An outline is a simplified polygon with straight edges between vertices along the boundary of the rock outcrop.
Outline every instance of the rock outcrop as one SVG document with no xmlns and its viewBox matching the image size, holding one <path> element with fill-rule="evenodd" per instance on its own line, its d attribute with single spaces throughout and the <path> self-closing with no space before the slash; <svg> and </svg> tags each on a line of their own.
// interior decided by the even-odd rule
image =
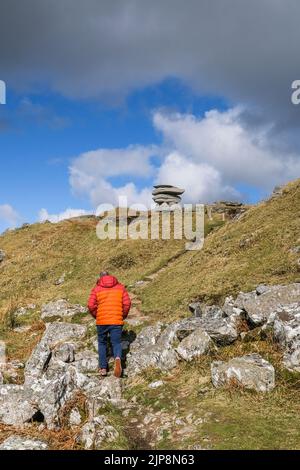
<svg viewBox="0 0 300 470">
<path fill-rule="evenodd" d="M 60 299 L 43 305 L 41 309 L 41 318 L 45 321 L 51 321 L 51 319 L 55 319 L 62 318 L 62 319 L 71 317 L 79 313 L 87 313 L 87 308 L 80 305 L 74 304 L 76 305 L 70 304 L 66 299 Z"/>
<path fill-rule="evenodd" d="M 283 359 L 283 364 L 288 370 L 300 372 L 300 302 L 296 302 L 279 308 L 270 315 L 268 323 L 266 325 L 266 330 L 270 327 L 272 328 L 275 340 L 279 343 L 284 352 Z"/>
<path fill-rule="evenodd" d="M 212 342 L 210 336 L 201 328 L 197 328 L 196 330 L 181 341 L 179 345 L 176 349 L 176 351 L 180 357 L 187 361 L 192 361 L 196 357 L 200 356 L 209 352 Z"/>
<path fill-rule="evenodd" d="M 212 382 L 215 387 L 234 386 L 239 386 L 248 389 L 253 389 L 259 392 L 270 392 L 275 386 L 275 374 L 274 367 L 260 356 L 257 354 L 252 354 L 241 357 L 237 357 L 230 360 L 228 362 L 216 361 L 212 362 L 211 370 Z"/>
<path fill-rule="evenodd" d="M 180 359 L 188 361 L 197 356 L 207 353 L 213 344 L 213 339 L 216 344 L 229 344 L 238 338 L 238 333 L 236 327 L 230 318 L 223 318 L 218 309 L 209 309 L 205 316 L 185 319 L 166 325 L 158 324 L 154 327 L 147 327 L 140 332 L 133 343 L 131 344 L 130 351 L 127 357 L 127 367 L 126 371 L 128 375 L 135 375 L 151 366 L 163 370 L 169 370 L 175 367 Z"/>
<path fill-rule="evenodd" d="M 100 449 L 103 442 L 109 443 L 113 441 L 118 438 L 119 434 L 117 430 L 112 426 L 109 423 L 106 417 L 102 416 L 98 416 L 93 419 L 84 425 L 77 439 L 77 441 L 83 445 L 85 450 L 95 450 Z"/>
<path fill-rule="evenodd" d="M 213 214 L 219 214 L 223 216 L 223 220 L 227 220 L 239 218 L 242 214 L 246 212 L 247 208 L 244 204 L 238 202 L 230 201 L 220 201 L 205 206 L 206 212 L 210 220 L 214 219 L 213 218 Z"/>
<path fill-rule="evenodd" d="M 4 383 L 8 365 L 3 362 L 3 374 L 0 378 L 0 423 L 22 428 L 36 422 L 50 429 L 59 429 L 62 425 L 62 417 L 66 407 L 71 406 L 67 419 L 68 427 L 78 432 L 77 442 L 86 449 L 99 449 L 105 443 L 117 440 L 119 432 L 101 411 L 109 404 L 127 413 L 132 405 L 131 401 L 126 401 L 123 396 L 123 381 L 112 376 L 100 378 L 96 372 L 98 368 L 97 337 L 90 336 L 90 327 L 76 323 L 46 322 L 44 335 L 33 351 L 24 368 L 24 383 L 20 385 Z M 125 331 L 122 342 L 123 353 L 126 360 L 125 375 L 129 378 L 124 387 L 138 374 L 149 368 L 156 368 L 163 372 L 170 371 L 183 361 L 190 362 L 204 355 L 214 356 L 215 351 L 236 341 L 257 341 L 271 332 L 283 352 L 283 366 L 292 371 L 300 372 L 300 283 L 284 286 L 271 286 L 260 284 L 254 291 L 246 293 L 240 292 L 236 299 L 231 296 L 226 298 L 222 306 L 214 305 L 205 305 L 197 301 L 190 303 L 191 317 L 164 324 L 160 322 L 142 329 L 137 335 L 132 331 Z M 213 361 L 211 367 L 211 379 L 214 387 L 238 386 L 264 393 L 272 390 L 275 386 L 274 366 L 257 354 L 231 358 L 228 362 Z M 79 309 L 65 301 L 56 301 L 45 306 L 46 319 L 61 314 L 61 318 L 72 316 Z M 2 443 L 3 448 L 16 448 L 21 445 L 17 435 Z M 148 385 L 149 391 L 160 387 L 163 393 L 166 382 L 162 380 L 155 380 Z M 77 393 L 84 396 L 84 416 L 76 401 Z M 36 445 L 26 440 L 24 449 Z M 0 342 L 4 354 L 6 345 Z M 42 443 L 42 448 L 48 444 Z"/>
<path fill-rule="evenodd" d="M 0 386 L 0 421 L 6 424 L 18 426 L 35 421 L 44 422 L 49 429 L 60 428 L 60 410 L 79 390 L 85 394 L 88 408 L 91 419 L 96 415 L 100 406 L 108 402 L 117 405 L 121 400 L 121 387 L 120 380 L 111 377 L 101 380 L 98 376 L 90 375 L 88 369 L 97 370 L 98 362 L 94 360 L 97 356 L 95 352 L 89 351 L 90 356 L 82 348 L 87 330 L 85 326 L 67 323 L 51 323 L 46 325 L 46 330 L 41 340 L 32 353 L 25 367 L 25 380 L 23 385 L 15 385 L 5 384 Z"/>
<path fill-rule="evenodd" d="M 13 435 L 15 436 L 11 436 L 4 441 L 2 443 L 0 446 L 0 450 L 47 450 L 48 448 L 48 444 L 40 440 L 34 439 L 29 439 L 24 437 Z"/>
<path fill-rule="evenodd" d="M 256 326 L 266 323 L 271 313 L 278 308 L 288 305 L 294 302 L 300 302 L 300 283 L 293 283 L 295 284 L 268 286 L 260 286 L 254 291 L 246 293 L 240 293 L 237 297 L 233 305 L 245 311 L 249 322 Z"/>
<path fill-rule="evenodd" d="M 152 193 L 154 202 L 157 204 L 158 208 L 162 209 L 166 208 L 167 209 L 177 205 L 181 202 L 181 196 L 184 192 L 184 190 L 174 186 L 170 185 L 155 185 Z"/>
</svg>

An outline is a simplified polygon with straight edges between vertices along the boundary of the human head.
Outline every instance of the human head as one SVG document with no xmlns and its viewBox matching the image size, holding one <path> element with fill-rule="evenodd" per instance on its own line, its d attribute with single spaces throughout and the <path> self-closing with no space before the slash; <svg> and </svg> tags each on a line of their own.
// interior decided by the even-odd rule
<svg viewBox="0 0 300 470">
<path fill-rule="evenodd" d="M 100 278 L 104 277 L 105 276 L 109 275 L 109 272 L 105 271 L 101 271 L 103 272 L 100 272 Z"/>
</svg>

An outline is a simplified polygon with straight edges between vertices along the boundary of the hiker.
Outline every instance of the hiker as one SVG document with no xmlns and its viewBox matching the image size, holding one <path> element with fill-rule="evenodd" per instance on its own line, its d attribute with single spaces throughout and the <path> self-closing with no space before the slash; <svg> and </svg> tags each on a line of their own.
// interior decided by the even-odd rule
<svg viewBox="0 0 300 470">
<path fill-rule="evenodd" d="M 107 338 L 109 334 L 115 360 L 114 375 L 121 378 L 122 372 L 121 356 L 122 356 L 121 338 L 124 321 L 128 314 L 131 306 L 131 300 L 124 286 L 118 282 L 117 278 L 105 271 L 101 273 L 96 285 L 91 292 L 88 303 L 88 308 L 91 314 L 96 320 L 98 338 L 99 370 L 101 376 L 107 376 L 108 369 L 107 356 Z"/>
</svg>

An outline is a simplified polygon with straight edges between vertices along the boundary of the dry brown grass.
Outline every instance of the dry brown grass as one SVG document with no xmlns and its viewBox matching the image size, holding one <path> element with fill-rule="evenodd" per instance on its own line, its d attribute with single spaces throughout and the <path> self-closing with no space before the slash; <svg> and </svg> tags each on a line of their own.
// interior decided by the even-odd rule
<svg viewBox="0 0 300 470">
<path fill-rule="evenodd" d="M 300 245 L 300 179 L 286 186 L 283 196 L 262 203 L 249 209 L 239 220 L 226 223 L 223 227 L 212 233 L 207 238 L 203 249 L 195 252 L 187 252 L 173 263 L 141 291 L 141 295 L 143 302 L 143 309 L 150 314 L 158 312 L 169 320 L 177 312 L 184 316 L 187 311 L 187 305 L 191 300 L 196 299 L 212 303 L 220 303 L 228 294 L 236 295 L 240 290 L 247 291 L 251 290 L 261 283 L 276 284 L 300 281 L 300 274 L 299 255 L 290 251 L 294 246 Z"/>
<path fill-rule="evenodd" d="M 0 424 L 0 441 L 2 442 L 10 436 L 15 435 L 26 438 L 26 439 L 30 438 L 45 441 L 49 446 L 49 450 L 77 450 L 80 448 L 76 442 L 76 437 L 78 433 L 78 430 L 74 430 L 63 428 L 57 431 L 46 429 L 42 431 L 38 429 L 39 425 L 37 424 L 32 425 L 22 428 L 18 428 L 11 426 Z"/>
</svg>

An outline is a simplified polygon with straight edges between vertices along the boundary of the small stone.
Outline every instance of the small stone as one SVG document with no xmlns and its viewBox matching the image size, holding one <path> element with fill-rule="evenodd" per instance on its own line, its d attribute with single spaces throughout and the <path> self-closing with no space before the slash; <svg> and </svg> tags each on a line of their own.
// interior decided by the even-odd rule
<svg viewBox="0 0 300 470">
<path fill-rule="evenodd" d="M 60 276 L 61 277 L 57 279 L 54 284 L 56 285 L 60 285 L 64 283 L 65 281 L 66 273 L 64 273 Z"/>
<path fill-rule="evenodd" d="M 148 385 L 149 388 L 154 389 L 158 388 L 164 385 L 164 382 L 162 380 L 158 380 L 158 381 L 153 382 Z"/>
<path fill-rule="evenodd" d="M 0 249 L 0 263 L 2 263 L 6 257 L 6 254 L 4 250 Z"/>
<path fill-rule="evenodd" d="M 4 341 L 0 341 L 0 369 L 6 366 L 7 359 L 6 356 L 6 343 Z"/>
<path fill-rule="evenodd" d="M 138 422 L 138 419 L 137 418 L 133 418 L 130 420 L 130 424 L 131 422 L 133 424 Z"/>
<path fill-rule="evenodd" d="M 24 333 L 30 330 L 31 329 L 31 325 L 24 325 L 22 326 L 21 326 L 13 328 L 13 331 L 17 333 Z"/>
<path fill-rule="evenodd" d="M 17 317 L 21 317 L 27 314 L 27 308 L 25 307 L 21 307 L 19 308 L 14 312 L 14 316 Z"/>
<path fill-rule="evenodd" d="M 80 413 L 78 409 L 79 408 L 73 408 L 71 411 L 69 418 L 69 424 L 71 427 L 75 426 L 79 426 L 81 424 L 82 420 Z"/>
</svg>

